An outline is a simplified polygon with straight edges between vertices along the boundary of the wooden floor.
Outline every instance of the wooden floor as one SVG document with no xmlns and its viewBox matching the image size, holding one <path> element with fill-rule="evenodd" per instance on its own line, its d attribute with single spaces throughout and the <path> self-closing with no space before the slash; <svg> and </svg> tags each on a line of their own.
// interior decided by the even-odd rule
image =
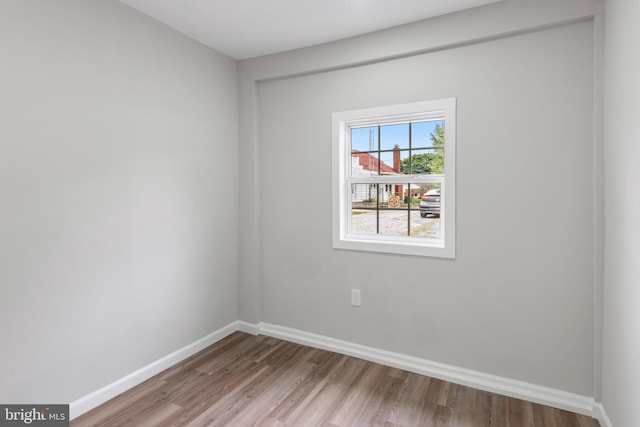
<svg viewBox="0 0 640 427">
<path fill-rule="evenodd" d="M 235 426 L 378 426 L 465 427 L 488 426 L 511 427 L 597 427 L 599 422 L 589 417 L 465 387 L 355 358 L 258 335 L 235 333 L 220 342 L 72 421 L 70 426 Z"/>
</svg>

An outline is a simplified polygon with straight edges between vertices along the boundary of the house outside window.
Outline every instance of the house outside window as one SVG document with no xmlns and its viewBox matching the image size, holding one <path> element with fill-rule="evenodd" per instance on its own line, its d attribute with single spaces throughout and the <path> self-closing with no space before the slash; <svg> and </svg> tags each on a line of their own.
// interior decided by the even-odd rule
<svg viewBox="0 0 640 427">
<path fill-rule="evenodd" d="M 333 118 L 333 248 L 346 249 L 451 258 L 455 258 L 455 98 L 335 113 Z"/>
</svg>

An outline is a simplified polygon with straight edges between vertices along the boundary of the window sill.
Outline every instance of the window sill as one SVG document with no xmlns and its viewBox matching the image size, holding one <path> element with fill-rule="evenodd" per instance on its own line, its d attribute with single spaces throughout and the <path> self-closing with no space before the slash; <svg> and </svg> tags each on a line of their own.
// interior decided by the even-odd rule
<svg viewBox="0 0 640 427">
<path fill-rule="evenodd" d="M 379 237 L 374 240 L 355 235 L 342 238 L 334 238 L 333 247 L 335 249 L 354 250 L 359 251 L 418 256 L 452 259 L 455 259 L 455 250 L 447 248 L 441 240 L 437 240 L 414 242 L 409 241 L 410 238 L 401 242 L 396 238 L 392 240 L 386 241 Z"/>
</svg>

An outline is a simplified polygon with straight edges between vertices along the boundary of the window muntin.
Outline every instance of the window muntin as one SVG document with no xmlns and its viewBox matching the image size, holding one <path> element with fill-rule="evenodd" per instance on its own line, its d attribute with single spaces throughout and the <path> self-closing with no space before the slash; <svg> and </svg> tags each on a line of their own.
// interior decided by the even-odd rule
<svg viewBox="0 0 640 427">
<path fill-rule="evenodd" d="M 442 100 L 334 114 L 334 247 L 454 258 L 455 228 L 455 99 Z M 440 206 L 436 209 L 432 206 L 420 207 L 422 196 L 430 190 L 439 190 Z"/>
</svg>

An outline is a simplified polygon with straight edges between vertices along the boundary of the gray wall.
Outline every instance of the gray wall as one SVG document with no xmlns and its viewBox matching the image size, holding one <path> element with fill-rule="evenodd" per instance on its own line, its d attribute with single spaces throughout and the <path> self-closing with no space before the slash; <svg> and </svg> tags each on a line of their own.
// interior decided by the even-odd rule
<svg viewBox="0 0 640 427">
<path fill-rule="evenodd" d="M 640 171 L 638 164 L 640 157 L 640 129 L 638 118 L 640 111 L 640 60 L 638 53 L 640 42 L 640 3 L 636 0 L 606 0 L 606 57 L 605 150 L 606 216 L 605 276 L 602 401 L 614 426 L 640 426 L 640 406 L 637 401 L 640 394 L 640 264 L 638 259 L 640 252 L 640 200 L 639 195 Z"/>
<path fill-rule="evenodd" d="M 241 218 L 241 251 L 246 271 L 240 280 L 242 320 L 267 322 L 590 396 L 594 391 L 594 267 L 599 261 L 594 244 L 594 21 L 597 2 L 543 2 L 533 9 L 531 2 L 506 1 L 494 5 L 328 45 L 241 62 L 241 115 L 257 119 L 241 122 L 241 152 L 258 159 L 254 176 L 242 177 L 242 189 L 255 189 L 257 197 L 240 200 L 246 217 Z M 458 98 L 458 168 L 457 257 L 455 261 L 332 250 L 331 245 L 331 112 L 446 97 Z M 363 307 L 350 307 L 350 288 L 362 289 Z"/>
<path fill-rule="evenodd" d="M 237 319 L 237 192 L 238 139 L 236 62 L 185 37 L 113 0 L 3 0 L 0 4 L 0 118 L 0 363 L 0 403 L 71 402 Z"/>
</svg>

